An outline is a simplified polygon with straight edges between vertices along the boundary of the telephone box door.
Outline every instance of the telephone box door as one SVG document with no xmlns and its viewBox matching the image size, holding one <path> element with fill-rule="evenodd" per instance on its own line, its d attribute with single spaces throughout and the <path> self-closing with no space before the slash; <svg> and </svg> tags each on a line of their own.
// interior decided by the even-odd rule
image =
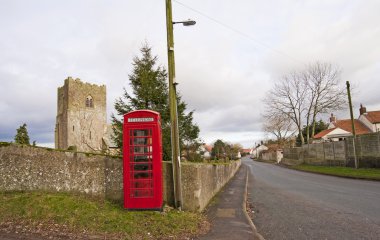
<svg viewBox="0 0 380 240">
<path fill-rule="evenodd" d="M 162 197 L 162 146 L 160 122 L 160 117 L 158 113 L 147 110 L 137 110 L 124 115 L 123 138 L 124 186 L 124 207 L 128 209 L 161 209 L 163 204 Z"/>
</svg>

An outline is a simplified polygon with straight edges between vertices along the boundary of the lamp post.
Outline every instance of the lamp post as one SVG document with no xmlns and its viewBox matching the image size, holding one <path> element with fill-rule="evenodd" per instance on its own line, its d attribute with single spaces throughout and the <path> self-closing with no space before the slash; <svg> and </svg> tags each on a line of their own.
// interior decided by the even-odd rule
<svg viewBox="0 0 380 240">
<path fill-rule="evenodd" d="M 172 22 L 172 9 L 171 0 L 166 0 L 166 11 L 167 33 L 168 64 L 169 90 L 169 106 L 170 110 L 171 132 L 172 159 L 174 191 L 174 202 L 176 208 L 181 209 L 182 207 L 181 173 L 180 154 L 179 139 L 178 118 L 177 114 L 177 102 L 176 87 L 177 83 L 175 79 L 175 72 L 174 49 L 173 24 L 182 24 L 185 26 L 190 26 L 195 24 L 196 22 L 191 20 L 176 22 Z"/>
</svg>

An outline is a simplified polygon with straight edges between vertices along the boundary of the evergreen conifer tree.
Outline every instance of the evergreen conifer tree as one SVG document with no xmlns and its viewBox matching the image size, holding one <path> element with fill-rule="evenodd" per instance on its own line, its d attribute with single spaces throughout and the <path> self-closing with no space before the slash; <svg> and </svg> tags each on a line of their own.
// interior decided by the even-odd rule
<svg viewBox="0 0 380 240">
<path fill-rule="evenodd" d="M 16 130 L 17 132 L 14 139 L 15 141 L 15 143 L 20 144 L 30 145 L 28 133 L 27 129 L 27 125 L 25 123 L 22 125 Z"/>
<path fill-rule="evenodd" d="M 163 156 L 164 160 L 171 160 L 171 137 L 170 122 L 169 99 L 167 80 L 167 71 L 162 67 L 157 65 L 158 56 L 152 56 L 151 47 L 146 44 L 140 49 L 141 57 L 136 56 L 133 60 L 133 69 L 131 74 L 129 75 L 130 85 L 132 89 L 132 94 L 129 94 L 125 88 L 122 96 L 116 100 L 114 106 L 118 116 L 112 115 L 112 121 L 114 134 L 113 139 L 118 147 L 122 147 L 122 118 L 124 114 L 134 110 L 143 109 L 147 109 L 159 112 L 161 116 L 161 120 L 163 148 Z M 178 105 L 178 116 L 180 136 L 180 143 L 181 147 L 185 144 L 190 144 L 197 140 L 199 133 L 199 127 L 193 123 L 193 111 L 186 114 L 186 105 L 179 96 L 177 99 Z"/>
</svg>

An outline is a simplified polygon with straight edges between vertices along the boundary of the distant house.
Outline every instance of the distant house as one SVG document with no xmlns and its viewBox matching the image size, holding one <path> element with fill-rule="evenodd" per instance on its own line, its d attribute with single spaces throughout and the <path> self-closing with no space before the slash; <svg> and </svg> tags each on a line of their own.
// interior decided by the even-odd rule
<svg viewBox="0 0 380 240">
<path fill-rule="evenodd" d="M 251 154 L 252 153 L 252 149 L 241 149 L 240 153 L 241 151 L 241 155 L 245 156 Z"/>
<path fill-rule="evenodd" d="M 282 160 L 283 156 L 283 148 L 277 144 L 270 144 L 272 145 L 267 145 L 268 150 L 263 150 L 260 155 L 260 158 L 265 161 L 270 161 L 279 163 Z"/>
<path fill-rule="evenodd" d="M 259 157 L 261 152 L 265 150 L 269 150 L 267 149 L 269 148 L 264 145 L 260 145 L 252 149 L 252 155 L 251 153 L 252 157 L 251 155 L 252 158 L 257 158 Z"/>
<path fill-rule="evenodd" d="M 361 121 L 365 126 L 371 130 L 371 132 L 380 132 L 380 111 L 373 111 L 367 112 L 365 106 L 364 108 L 361 104 L 360 112 L 359 121 Z"/>
<path fill-rule="evenodd" d="M 210 159 L 211 157 L 212 146 L 206 144 L 202 144 L 199 148 L 199 152 L 205 160 L 206 159 Z"/>
<path fill-rule="evenodd" d="M 313 142 L 339 141 L 341 141 L 348 137 L 353 135 L 352 130 L 352 126 L 351 119 L 337 120 L 335 116 L 331 113 L 330 123 L 327 129 L 315 135 Z M 380 111 L 366 112 L 366 108 L 361 105 L 359 118 L 354 120 L 355 131 L 356 135 L 360 135 L 380 131 Z"/>
</svg>

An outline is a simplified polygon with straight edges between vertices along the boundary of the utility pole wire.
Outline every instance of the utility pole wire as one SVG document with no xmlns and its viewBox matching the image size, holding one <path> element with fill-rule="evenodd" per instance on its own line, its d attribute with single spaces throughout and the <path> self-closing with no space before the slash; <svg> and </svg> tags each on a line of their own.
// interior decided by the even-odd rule
<svg viewBox="0 0 380 240">
<path fill-rule="evenodd" d="M 295 62 L 302 63 L 304 63 L 303 62 L 281 51 L 271 47 L 268 45 L 259 41 L 252 37 L 248 34 L 241 31 L 231 26 L 230 26 L 215 18 L 211 17 L 204 13 L 177 0 L 172 1 L 190 10 L 195 12 L 212 21 L 236 33 L 250 40 L 258 45 L 260 45 L 278 54 L 288 58 Z"/>
</svg>

